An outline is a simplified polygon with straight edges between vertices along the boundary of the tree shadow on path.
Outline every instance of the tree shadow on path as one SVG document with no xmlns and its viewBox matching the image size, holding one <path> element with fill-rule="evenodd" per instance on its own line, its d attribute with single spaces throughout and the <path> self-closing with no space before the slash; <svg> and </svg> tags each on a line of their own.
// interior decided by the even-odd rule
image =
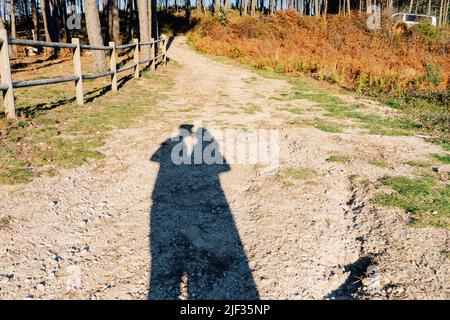
<svg viewBox="0 0 450 320">
<path fill-rule="evenodd" d="M 182 125 L 176 140 L 172 138 L 165 140 L 155 154 L 151 157 L 151 161 L 158 162 L 160 166 L 152 197 L 153 203 L 151 211 L 150 228 L 151 272 L 148 299 L 177 299 L 181 298 L 196 299 L 258 299 L 259 295 L 229 206 L 220 182 L 219 175 L 231 169 L 225 161 L 221 164 L 194 164 L 194 152 L 190 155 L 184 154 L 185 163 L 175 164 L 172 160 L 171 153 L 182 155 L 187 149 L 186 138 L 192 135 L 192 125 Z M 201 128 L 194 134 L 198 137 L 202 134 L 210 134 L 207 130 Z M 199 140 L 201 144 L 198 148 L 203 152 L 209 143 Z"/>
</svg>

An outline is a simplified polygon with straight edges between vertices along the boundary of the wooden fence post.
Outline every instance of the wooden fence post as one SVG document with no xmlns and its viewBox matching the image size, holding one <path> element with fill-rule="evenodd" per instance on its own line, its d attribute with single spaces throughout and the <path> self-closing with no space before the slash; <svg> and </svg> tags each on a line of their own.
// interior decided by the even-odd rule
<svg viewBox="0 0 450 320">
<path fill-rule="evenodd" d="M 116 53 L 115 43 L 113 42 L 109 42 L 109 46 L 113 48 L 111 49 L 110 54 L 110 71 L 112 71 L 113 72 L 111 76 L 111 87 L 113 92 L 117 92 L 118 89 L 117 80 Z"/>
<path fill-rule="evenodd" d="M 151 60 L 152 58 L 151 65 L 151 70 L 154 71 L 155 71 L 156 67 L 156 59 L 155 61 L 156 53 L 156 46 L 155 39 L 153 38 L 150 39 L 151 43 L 150 47 L 151 53 Z"/>
<path fill-rule="evenodd" d="M 73 57 L 74 75 L 79 79 L 75 81 L 76 91 L 76 97 L 77 105 L 81 106 L 84 104 L 83 91 L 82 71 L 81 66 L 81 52 L 80 43 L 78 38 L 72 38 L 72 44 L 76 44 L 76 48 L 74 48 Z"/>
<path fill-rule="evenodd" d="M 134 78 L 139 78 L 139 40 L 137 39 L 133 39 L 134 44 L 135 42 L 134 59 L 134 63 L 136 64 L 134 72 Z"/>
<path fill-rule="evenodd" d="M 163 55 L 163 61 L 164 65 L 167 65 L 167 39 L 166 35 L 162 35 L 163 41 L 163 47 L 162 51 Z"/>
<path fill-rule="evenodd" d="M 3 93 L 3 101 L 6 115 L 8 119 L 16 119 L 15 106 L 13 89 L 11 73 L 9 55 L 9 49 L 7 31 L 3 28 L 0 32 L 0 39 L 4 41 L 0 49 L 0 68 L 2 84 L 9 86 Z"/>
</svg>

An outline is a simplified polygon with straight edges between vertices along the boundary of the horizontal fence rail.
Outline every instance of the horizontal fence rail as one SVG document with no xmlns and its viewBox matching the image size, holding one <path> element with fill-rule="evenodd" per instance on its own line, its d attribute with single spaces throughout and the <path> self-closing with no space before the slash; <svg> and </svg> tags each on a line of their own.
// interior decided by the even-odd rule
<svg viewBox="0 0 450 320">
<path fill-rule="evenodd" d="M 80 45 L 81 50 L 82 49 L 89 50 L 111 50 L 115 48 L 112 46 L 103 46 L 87 45 Z"/>
<path fill-rule="evenodd" d="M 22 39 L 9 39 L 8 42 L 11 45 L 31 46 L 34 47 L 44 47 L 65 48 L 75 48 L 76 46 L 72 44 L 66 43 L 51 42 L 43 41 L 38 41 Z"/>
<path fill-rule="evenodd" d="M 131 48 L 131 47 L 135 47 L 136 46 L 133 42 L 132 44 L 119 45 L 115 47 L 117 50 Z"/>
<path fill-rule="evenodd" d="M 117 74 L 134 68 L 134 77 L 139 79 L 140 73 L 140 66 L 147 63 L 151 70 L 155 70 L 157 60 L 162 59 L 162 64 L 167 64 L 167 39 L 163 34 L 160 39 L 155 40 L 152 38 L 150 42 L 140 42 L 135 38 L 131 44 L 116 45 L 111 41 L 108 46 L 86 45 L 81 45 L 78 38 L 73 38 L 71 43 L 63 43 L 43 41 L 37 41 L 22 39 L 8 39 L 6 30 L 0 30 L 0 73 L 1 77 L 0 90 L 3 94 L 3 102 L 7 118 L 15 120 L 16 116 L 14 97 L 14 89 L 27 87 L 47 85 L 68 82 L 75 82 L 75 89 L 77 104 L 81 106 L 84 104 L 83 89 L 83 80 L 87 80 L 110 76 L 111 78 L 111 88 L 113 92 L 117 92 L 118 88 L 117 81 Z M 9 48 L 9 45 L 40 47 L 65 48 L 73 50 L 73 58 L 74 76 L 61 77 L 12 82 Z M 94 74 L 82 74 L 81 50 L 104 50 L 110 52 L 110 70 Z M 118 68 L 116 50 L 128 49 L 129 48 L 134 48 L 134 59 L 133 63 Z M 139 54 L 141 46 L 150 46 L 150 58 L 141 60 Z M 157 55 L 157 47 L 161 48 L 161 54 Z M 163 45 L 156 45 L 161 42 Z"/>
<path fill-rule="evenodd" d="M 29 81 L 12 82 L 13 88 L 18 88 L 36 86 L 52 84 L 67 82 L 69 82 L 79 80 L 79 77 L 75 76 L 71 76 L 69 77 L 60 77 L 47 79 L 27 80 Z"/>
<path fill-rule="evenodd" d="M 105 71 L 105 72 L 94 74 L 82 75 L 82 79 L 95 79 L 107 76 L 114 74 L 114 72 L 112 71 Z"/>
<path fill-rule="evenodd" d="M 117 70 L 118 73 L 123 72 L 136 67 L 136 65 L 134 62 L 133 64 L 126 66 L 123 67 Z"/>
</svg>

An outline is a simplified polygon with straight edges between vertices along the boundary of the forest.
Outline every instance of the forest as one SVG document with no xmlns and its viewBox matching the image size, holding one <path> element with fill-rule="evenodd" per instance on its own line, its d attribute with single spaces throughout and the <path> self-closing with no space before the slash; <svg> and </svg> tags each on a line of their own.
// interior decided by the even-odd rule
<svg viewBox="0 0 450 320">
<path fill-rule="evenodd" d="M 241 15 L 272 14 L 277 12 L 291 10 L 301 15 L 307 15 L 316 17 L 325 16 L 329 14 L 349 14 L 353 12 L 364 12 L 373 5 L 378 6 L 383 13 L 405 12 L 432 15 L 436 17 L 438 26 L 443 26 L 447 24 L 449 14 L 448 10 L 450 0 L 318 0 L 219 0 L 192 0 L 188 1 L 176 0 L 81 0 L 0 0 L 0 28 L 6 27 L 13 38 L 19 37 L 50 41 L 70 41 L 71 36 L 78 36 L 84 28 L 80 22 L 85 20 L 88 33 L 92 34 L 100 31 L 105 43 L 111 39 L 117 43 L 130 40 L 134 35 L 139 35 L 142 27 L 146 24 L 149 29 L 152 36 L 157 35 L 157 24 L 156 11 L 178 11 L 183 10 L 189 19 L 193 10 L 205 13 L 209 11 L 216 15 L 231 9 L 239 10 Z M 152 21 L 151 26 L 147 25 Z"/>
</svg>

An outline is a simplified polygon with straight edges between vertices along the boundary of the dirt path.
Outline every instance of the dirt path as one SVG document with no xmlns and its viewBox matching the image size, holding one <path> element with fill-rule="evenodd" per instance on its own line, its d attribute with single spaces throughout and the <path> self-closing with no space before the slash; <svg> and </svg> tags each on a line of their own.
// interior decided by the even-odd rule
<svg viewBox="0 0 450 320">
<path fill-rule="evenodd" d="M 158 118 L 137 128 L 117 131 L 100 151 L 106 155 L 105 159 L 62 172 L 60 176 L 35 179 L 32 183 L 20 186 L 1 186 L 0 214 L 11 216 L 10 226 L 0 231 L 0 298 L 18 298 L 145 299 L 149 296 L 150 276 L 154 275 L 150 298 L 174 298 L 174 294 L 191 298 L 229 298 L 308 299 L 366 297 L 397 298 L 450 298 L 448 258 L 442 252 L 448 251 L 448 232 L 443 229 L 407 227 L 408 215 L 401 210 L 376 207 L 370 201 L 377 189 L 377 180 L 386 175 L 415 176 L 415 167 L 404 164 L 409 159 L 426 159 L 429 153 L 442 151 L 439 147 L 426 143 L 422 138 L 370 135 L 350 126 L 341 133 L 324 132 L 310 124 L 320 112 L 315 103 L 305 99 L 286 101 L 271 98 L 293 88 L 285 81 L 268 79 L 238 67 L 214 61 L 190 50 L 184 37 L 177 37 L 170 48 L 170 58 L 180 64 L 175 73 L 175 84 L 168 100 L 158 106 L 167 116 Z M 280 171 L 273 173 L 257 165 L 231 165 L 229 170 L 192 173 L 178 169 L 162 174 L 163 165 L 153 156 L 179 125 L 201 120 L 206 129 L 234 128 L 245 132 L 260 129 L 280 129 Z M 285 125 L 294 116 L 285 108 L 299 108 L 298 125 Z M 359 101 L 378 113 L 387 114 L 387 109 L 371 102 Z M 334 154 L 344 155 L 349 159 L 342 162 L 326 161 Z M 372 159 L 381 159 L 389 165 L 382 168 L 369 163 Z M 349 176 L 364 176 L 364 184 L 354 184 Z M 220 184 L 212 179 L 220 174 Z M 373 276 L 365 276 L 368 266 Z"/>
</svg>

